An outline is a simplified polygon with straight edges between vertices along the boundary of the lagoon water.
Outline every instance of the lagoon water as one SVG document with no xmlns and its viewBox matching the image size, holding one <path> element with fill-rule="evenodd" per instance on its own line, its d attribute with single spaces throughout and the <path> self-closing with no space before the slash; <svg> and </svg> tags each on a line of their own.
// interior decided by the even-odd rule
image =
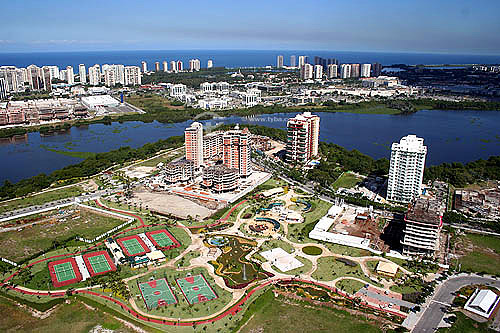
<svg viewBox="0 0 500 333">
<path fill-rule="evenodd" d="M 500 111 L 466 111 L 424 110 L 410 115 L 381 115 L 338 113 L 319 113 L 321 120 L 320 140 L 328 142 L 332 142 L 349 149 L 356 149 L 375 158 L 390 158 L 390 145 L 409 133 L 424 138 L 424 143 L 428 146 L 427 165 L 434 165 L 446 162 L 467 162 L 481 158 L 486 159 L 492 155 L 500 155 Z M 7 180 L 13 182 L 42 173 L 48 173 L 71 164 L 78 163 L 81 159 L 50 151 L 46 148 L 79 152 L 104 152 L 124 146 L 138 147 L 148 142 L 152 142 L 175 135 L 181 135 L 191 121 L 181 123 L 171 124 L 133 122 L 117 123 L 110 125 L 94 124 L 84 128 L 73 127 L 68 132 L 41 137 L 39 133 L 30 133 L 23 137 L 15 140 L 0 140 L 0 182 Z M 256 116 L 250 119 L 238 117 L 230 117 L 203 122 L 213 124 L 217 122 L 230 123 L 249 123 L 278 128 L 285 128 L 287 119 L 297 113 L 282 113 Z"/>
</svg>

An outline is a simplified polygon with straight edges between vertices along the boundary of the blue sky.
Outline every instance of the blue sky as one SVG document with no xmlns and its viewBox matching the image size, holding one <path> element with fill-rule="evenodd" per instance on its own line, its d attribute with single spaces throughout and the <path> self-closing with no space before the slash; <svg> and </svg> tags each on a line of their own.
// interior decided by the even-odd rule
<svg viewBox="0 0 500 333">
<path fill-rule="evenodd" d="M 53 0 L 37 1 L 27 0 L 15 1 L 1 0 L 2 16 L 0 23 L 0 52 L 105 50 L 232 49 L 381 51 L 473 54 L 500 54 L 500 0 L 467 1 L 463 0 L 396 0 L 355 0 L 263 1 L 215 0 L 209 1 L 103 0 L 67 1 Z"/>
</svg>

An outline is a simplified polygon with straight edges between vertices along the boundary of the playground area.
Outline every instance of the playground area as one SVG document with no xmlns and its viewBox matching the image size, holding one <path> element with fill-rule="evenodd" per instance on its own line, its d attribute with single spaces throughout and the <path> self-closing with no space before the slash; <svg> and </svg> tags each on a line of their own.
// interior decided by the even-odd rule
<svg viewBox="0 0 500 333">
<path fill-rule="evenodd" d="M 223 278 L 227 287 L 237 289 L 248 284 L 253 281 L 267 278 L 269 276 L 260 270 L 256 263 L 250 262 L 244 258 L 249 253 L 257 246 L 257 242 L 241 237 L 226 235 L 219 235 L 204 241 L 205 246 L 215 250 L 219 248 L 222 252 L 215 261 L 209 261 L 215 268 L 215 273 Z"/>
<path fill-rule="evenodd" d="M 115 271 L 116 267 L 113 262 L 107 251 L 100 251 L 96 252 L 88 253 L 82 256 L 84 262 L 91 276 L 95 276 L 105 274 L 111 271 Z"/>
<path fill-rule="evenodd" d="M 157 230 L 145 233 L 148 239 L 152 242 L 155 247 L 159 249 L 166 250 L 179 247 L 181 245 L 169 231 L 165 229 Z"/>
<path fill-rule="evenodd" d="M 146 282 L 139 283 L 138 286 L 145 304 L 148 310 L 154 309 L 161 306 L 166 306 L 177 303 L 177 300 L 165 278 L 160 279 Z"/>
<path fill-rule="evenodd" d="M 57 288 L 61 287 L 81 281 L 82 277 L 77 265 L 75 258 L 66 258 L 55 261 L 49 262 L 48 265 L 49 271 L 53 285 Z"/>
<path fill-rule="evenodd" d="M 199 274 L 200 275 L 190 276 L 183 278 L 176 279 L 176 283 L 181 290 L 187 302 L 191 305 L 213 300 L 217 298 L 217 295 L 208 283 L 203 275 Z"/>
<path fill-rule="evenodd" d="M 117 239 L 116 241 L 122 249 L 125 255 L 129 257 L 139 256 L 144 255 L 150 251 L 150 250 L 141 238 L 137 235 L 133 235 L 126 237 Z"/>
</svg>

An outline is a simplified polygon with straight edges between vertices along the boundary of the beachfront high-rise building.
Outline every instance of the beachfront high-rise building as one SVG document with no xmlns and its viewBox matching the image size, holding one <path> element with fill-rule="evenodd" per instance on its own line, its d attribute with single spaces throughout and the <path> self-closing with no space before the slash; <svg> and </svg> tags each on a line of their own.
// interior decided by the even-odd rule
<svg viewBox="0 0 500 333">
<path fill-rule="evenodd" d="M 182 72 L 183 70 L 183 62 L 179 60 L 178 60 L 176 64 L 176 67 L 178 72 Z"/>
<path fill-rule="evenodd" d="M 27 81 L 29 84 L 31 90 L 41 90 L 45 89 L 44 84 L 44 82 L 41 68 L 33 64 L 27 67 Z"/>
<path fill-rule="evenodd" d="M 327 72 L 328 78 L 337 78 L 338 76 L 338 65 L 334 64 L 329 64 L 327 68 Z"/>
<path fill-rule="evenodd" d="M 198 59 L 192 59 L 190 60 L 189 61 L 189 69 L 191 72 L 195 71 L 199 71 L 201 66 L 200 60 Z"/>
<path fill-rule="evenodd" d="M 141 69 L 137 66 L 125 66 L 124 69 L 124 84 L 127 85 L 140 85 L 141 83 Z"/>
<path fill-rule="evenodd" d="M 145 73 L 147 72 L 147 63 L 146 61 L 142 61 L 141 64 L 142 68 L 142 72 Z"/>
<path fill-rule="evenodd" d="M 84 64 L 80 64 L 79 67 L 79 71 L 80 83 L 84 84 L 88 82 L 87 81 L 86 68 Z"/>
<path fill-rule="evenodd" d="M 185 129 L 185 142 L 186 160 L 192 161 L 194 163 L 194 167 L 197 169 L 203 164 L 203 125 L 198 122 L 193 122 L 189 127 Z"/>
<path fill-rule="evenodd" d="M 340 68 L 340 77 L 343 79 L 350 78 L 351 76 L 351 65 L 349 64 L 342 64 Z"/>
<path fill-rule="evenodd" d="M 359 78 L 360 76 L 360 64 L 351 64 L 351 77 L 354 78 Z"/>
<path fill-rule="evenodd" d="M 296 65 L 296 57 L 297 56 L 293 55 L 291 56 L 290 57 L 290 67 L 295 67 Z"/>
<path fill-rule="evenodd" d="M 89 67 L 89 84 L 95 86 L 99 85 L 101 81 L 101 74 L 100 65 L 98 64 L 93 65 L 95 66 Z"/>
<path fill-rule="evenodd" d="M 313 73 L 314 69 L 313 65 L 306 63 L 304 65 L 300 67 L 300 78 L 303 80 L 308 80 L 313 78 Z"/>
<path fill-rule="evenodd" d="M 277 58 L 277 68 L 282 68 L 284 64 L 283 61 L 283 55 L 278 55 Z"/>
<path fill-rule="evenodd" d="M 382 70 L 382 66 L 381 64 L 377 62 L 372 65 L 372 75 L 373 77 L 377 77 L 380 76 Z"/>
<path fill-rule="evenodd" d="M 51 74 L 49 68 L 46 68 L 42 67 L 42 72 L 44 84 L 44 86 L 47 91 L 51 91 L 52 89 L 52 83 Z"/>
<path fill-rule="evenodd" d="M 309 112 L 305 112 L 298 115 L 294 118 L 290 118 L 287 123 L 286 160 L 290 163 L 305 163 L 310 160 L 315 156 L 318 155 L 319 143 L 319 139 L 320 117 Z"/>
<path fill-rule="evenodd" d="M 5 99 L 6 99 L 7 95 L 7 86 L 6 82 L 4 78 L 0 78 L 0 100 Z"/>
<path fill-rule="evenodd" d="M 7 92 L 20 92 L 24 91 L 24 77 L 23 70 L 18 68 L 14 66 L 0 66 L 0 78 L 4 78 Z M 57 74 L 59 75 L 59 71 Z M 25 71 L 26 73 L 26 68 Z"/>
<path fill-rule="evenodd" d="M 370 77 L 371 71 L 371 64 L 362 64 L 361 67 L 361 77 L 367 78 L 365 77 Z"/>
<path fill-rule="evenodd" d="M 155 62 L 155 72 L 159 72 L 160 70 L 160 64 L 157 60 L 157 62 Z"/>
<path fill-rule="evenodd" d="M 43 71 L 46 67 L 48 69 L 52 80 L 53 79 L 55 78 L 58 79 L 60 78 L 60 71 L 58 66 L 43 66 L 42 69 Z"/>
<path fill-rule="evenodd" d="M 414 199 L 419 197 L 423 178 L 427 148 L 423 143 L 424 139 L 416 137 L 415 135 L 409 135 L 402 138 L 399 143 L 393 143 L 391 149 L 391 154 L 387 194 L 387 200 L 405 203 L 409 203 Z"/>
<path fill-rule="evenodd" d="M 67 80 L 68 84 L 74 84 L 74 71 L 72 66 L 68 66 L 66 67 L 67 75 Z"/>
<path fill-rule="evenodd" d="M 213 68 L 213 60 L 209 59 L 207 62 L 207 68 Z"/>
<path fill-rule="evenodd" d="M 298 67 L 301 68 L 303 67 L 306 62 L 306 56 L 299 56 L 298 59 Z"/>
<path fill-rule="evenodd" d="M 238 170 L 238 174 L 242 177 L 248 177 L 252 172 L 251 154 L 250 137 L 250 133 L 247 127 L 240 131 L 239 126 L 237 124 L 233 130 L 226 131 L 223 135 L 223 164 L 228 168 L 233 168 Z"/>
<path fill-rule="evenodd" d="M 163 71 L 166 72 L 168 71 L 168 63 L 167 61 L 163 61 Z"/>
<path fill-rule="evenodd" d="M 314 78 L 318 80 L 322 79 L 323 75 L 323 66 L 321 65 L 315 65 L 314 68 Z"/>
<path fill-rule="evenodd" d="M 170 61 L 170 64 L 171 72 L 177 72 L 177 62 L 175 61 Z"/>
</svg>

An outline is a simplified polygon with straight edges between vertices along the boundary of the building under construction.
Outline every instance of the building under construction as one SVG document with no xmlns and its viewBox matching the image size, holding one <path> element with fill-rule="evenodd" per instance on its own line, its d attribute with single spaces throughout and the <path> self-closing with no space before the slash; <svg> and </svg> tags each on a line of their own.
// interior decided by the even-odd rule
<svg viewBox="0 0 500 333">
<path fill-rule="evenodd" d="M 409 256 L 434 257 L 439 248 L 439 238 L 442 225 L 442 220 L 443 208 L 440 201 L 431 199 L 416 199 L 410 206 L 405 218 L 405 224 L 404 235 L 402 240 L 403 250 L 403 254 Z"/>
</svg>

